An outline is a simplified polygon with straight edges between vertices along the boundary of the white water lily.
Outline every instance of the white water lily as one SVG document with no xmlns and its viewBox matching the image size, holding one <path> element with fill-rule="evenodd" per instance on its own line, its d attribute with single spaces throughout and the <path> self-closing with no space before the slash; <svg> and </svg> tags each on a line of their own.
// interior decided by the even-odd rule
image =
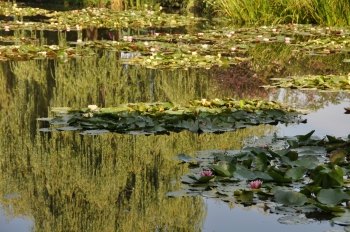
<svg viewBox="0 0 350 232">
<path fill-rule="evenodd" d="M 92 111 L 94 111 L 99 107 L 96 105 L 88 105 L 88 109 Z"/>
<path fill-rule="evenodd" d="M 46 51 L 41 51 L 43 52 L 38 52 L 38 54 L 40 54 L 44 56 L 46 56 L 47 51 L 46 53 Z"/>
</svg>

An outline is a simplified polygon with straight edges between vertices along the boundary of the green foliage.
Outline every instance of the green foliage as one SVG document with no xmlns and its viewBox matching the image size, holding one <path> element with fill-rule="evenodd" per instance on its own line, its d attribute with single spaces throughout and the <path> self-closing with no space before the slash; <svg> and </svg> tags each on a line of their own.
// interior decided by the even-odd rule
<svg viewBox="0 0 350 232">
<path fill-rule="evenodd" d="M 277 203 L 280 203 L 284 205 L 291 206 L 299 206 L 304 205 L 307 201 L 307 197 L 304 195 L 300 193 L 292 191 L 288 191 L 278 190 L 275 194 L 275 199 Z"/>
<path fill-rule="evenodd" d="M 67 127 L 57 128 L 60 130 L 94 130 L 103 129 L 105 132 L 112 131 L 120 133 L 143 134 L 165 134 L 174 131 L 178 132 L 184 130 L 188 130 L 194 133 L 211 132 L 224 132 L 253 125 L 282 122 L 285 123 L 292 122 L 301 123 L 304 121 L 299 118 L 300 113 L 296 110 L 277 102 L 262 101 L 254 100 L 249 101 L 235 100 L 231 98 L 226 98 L 222 100 L 216 99 L 209 101 L 205 99 L 190 101 L 189 105 L 185 106 L 181 106 L 170 102 L 144 103 L 132 103 L 122 104 L 116 107 L 100 108 L 94 105 L 90 105 L 89 108 L 80 109 L 66 109 L 62 112 L 60 108 L 52 110 L 61 113 L 52 119 L 48 119 L 52 125 L 70 125 Z M 267 167 L 262 163 L 265 157 L 259 155 L 255 162 L 260 164 L 261 168 L 258 170 L 263 170 Z"/>
<path fill-rule="evenodd" d="M 210 195 L 218 197 L 225 201 L 231 201 L 250 205 L 258 203 L 257 198 L 269 197 L 273 197 L 275 203 L 282 204 L 286 207 L 284 211 L 289 212 L 288 207 L 302 207 L 306 207 L 308 211 L 317 211 L 318 208 L 328 212 L 339 213 L 346 211 L 346 207 L 338 204 L 350 200 L 350 196 L 344 183 L 343 177 L 350 167 L 348 163 L 341 163 L 329 162 L 324 158 L 327 153 L 325 147 L 334 143 L 343 145 L 337 149 L 343 150 L 344 143 L 349 147 L 350 141 L 330 136 L 326 136 L 329 139 L 312 137 L 314 130 L 304 135 L 299 135 L 292 137 L 277 138 L 278 141 L 284 140 L 286 144 L 288 144 L 286 140 L 293 141 L 293 146 L 289 145 L 288 149 L 278 150 L 281 144 L 276 142 L 276 138 L 264 139 L 267 146 L 263 148 L 259 147 L 247 147 L 241 150 L 228 150 L 222 153 L 216 153 L 208 156 L 208 153 L 196 157 L 197 162 L 201 161 L 201 167 L 196 169 L 191 169 L 196 173 L 203 169 L 209 169 L 213 170 L 216 176 L 215 181 L 206 186 L 207 188 L 216 186 L 217 192 Z M 253 180 L 263 180 L 262 186 L 252 189 L 247 183 Z M 201 191 L 194 186 L 190 184 L 194 191 Z M 205 189 L 205 186 L 199 185 L 200 188 Z M 193 174 L 189 177 L 194 179 Z M 245 162 L 249 161 L 248 166 Z"/>
<path fill-rule="evenodd" d="M 307 75 L 303 76 L 293 76 L 287 79 L 275 79 L 276 82 L 269 86 L 264 87 L 282 87 L 287 88 L 310 89 L 315 89 L 327 91 L 350 91 L 350 77 L 347 75 Z"/>
<path fill-rule="evenodd" d="M 214 1 L 210 1 L 217 11 L 221 12 L 240 23 L 270 24 L 279 23 L 315 23 L 325 25 L 349 25 L 350 15 L 350 4 L 348 1 L 338 0 L 274 0 L 270 1 L 260 0 L 253 1 L 247 0 L 220 0 Z"/>
</svg>

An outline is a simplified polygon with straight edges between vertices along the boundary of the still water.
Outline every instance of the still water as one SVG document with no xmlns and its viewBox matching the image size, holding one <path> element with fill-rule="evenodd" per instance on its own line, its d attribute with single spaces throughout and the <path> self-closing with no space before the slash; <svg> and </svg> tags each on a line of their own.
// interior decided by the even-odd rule
<svg viewBox="0 0 350 232">
<path fill-rule="evenodd" d="M 322 231 L 342 229 L 341 225 L 331 225 L 328 220 L 320 221 L 311 218 L 307 225 L 287 225 L 277 222 L 282 215 L 274 215 L 255 207 L 244 207 L 240 205 L 230 205 L 224 202 L 200 197 L 168 198 L 164 194 L 181 188 L 180 177 L 188 173 L 188 168 L 173 159 L 180 153 L 195 156 L 197 151 L 212 149 L 240 149 L 246 136 L 261 136 L 276 133 L 281 136 L 303 134 L 316 130 L 315 135 L 322 136 L 329 134 L 336 136 L 347 136 L 350 132 L 349 114 L 344 114 L 344 107 L 350 106 L 348 94 L 308 92 L 298 92 L 279 89 L 265 90 L 258 86 L 268 82 L 267 76 L 283 77 L 289 75 L 314 74 L 323 70 L 314 70 L 315 64 L 322 63 L 328 71 L 350 73 L 350 67 L 341 62 L 347 55 L 335 55 L 330 58 L 305 56 L 293 57 L 293 64 L 287 65 L 289 57 L 279 63 L 277 72 L 275 59 L 281 59 L 280 53 L 259 56 L 262 48 L 258 46 L 249 54 L 256 58 L 253 63 L 245 62 L 225 69 L 213 68 L 209 70 L 188 69 L 162 70 L 149 69 L 119 64 L 120 56 L 112 52 L 100 51 L 98 55 L 64 62 L 41 60 L 34 60 L 22 62 L 5 62 L 0 64 L 0 168 L 0 198 L 1 210 L 0 231 L 209 231 Z M 205 98 L 209 99 L 222 97 L 253 98 L 277 100 L 302 108 L 315 110 L 304 118 L 308 120 L 306 124 L 294 125 L 260 125 L 222 134 L 206 133 L 199 135 L 186 131 L 164 135 L 139 136 L 111 133 L 99 135 L 81 135 L 79 131 L 51 132 L 39 132 L 40 128 L 51 127 L 45 122 L 37 121 L 37 118 L 52 117 L 51 107 L 71 107 L 82 108 L 92 103 L 104 107 L 129 102 L 144 102 L 171 101 L 185 105 L 189 100 Z M 263 60 L 266 64 L 259 70 L 254 70 Z M 66 37 L 73 41 L 77 38 L 73 34 Z M 51 43 L 56 43 L 57 37 L 52 37 Z M 269 45 L 272 50 L 274 45 Z"/>
</svg>

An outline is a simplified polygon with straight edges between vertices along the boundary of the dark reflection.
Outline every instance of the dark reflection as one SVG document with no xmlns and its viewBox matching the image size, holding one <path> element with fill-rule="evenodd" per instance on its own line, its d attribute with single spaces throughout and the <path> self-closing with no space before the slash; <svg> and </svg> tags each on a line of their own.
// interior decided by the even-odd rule
<svg viewBox="0 0 350 232">
<path fill-rule="evenodd" d="M 228 69 L 223 69 L 219 67 L 213 67 L 214 72 L 211 73 L 214 80 L 217 80 L 218 87 L 218 91 L 222 94 L 226 94 L 228 96 L 233 96 L 239 99 L 243 98 L 264 99 L 268 99 L 268 92 L 259 86 L 266 84 L 266 80 L 263 78 L 259 78 L 255 71 L 252 68 L 252 62 L 243 62 L 239 64 L 230 66 Z"/>
<path fill-rule="evenodd" d="M 98 28 L 94 26 L 90 26 L 85 30 L 86 32 L 86 36 L 88 39 L 89 40 L 93 41 L 97 40 L 98 36 Z"/>
</svg>

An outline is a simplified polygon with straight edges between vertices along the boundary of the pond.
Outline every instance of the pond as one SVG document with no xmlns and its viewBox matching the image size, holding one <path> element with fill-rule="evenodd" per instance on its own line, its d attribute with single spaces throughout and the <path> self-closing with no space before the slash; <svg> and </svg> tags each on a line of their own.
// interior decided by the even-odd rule
<svg viewBox="0 0 350 232">
<path fill-rule="evenodd" d="M 328 135 L 345 138 L 350 132 L 349 114 L 345 114 L 344 108 L 350 106 L 350 93 L 345 91 L 321 91 L 306 89 L 274 88 L 262 88 L 276 82 L 275 78 L 288 78 L 309 75 L 347 75 L 350 71 L 346 38 L 338 37 L 331 41 L 324 41 L 323 34 L 327 28 L 299 25 L 299 33 L 294 34 L 282 25 L 278 27 L 279 35 L 271 27 L 237 28 L 212 26 L 209 21 L 192 19 L 195 23 L 188 24 L 188 19 L 168 15 L 170 26 L 164 20 L 160 26 L 156 20 L 151 27 L 146 27 L 140 19 L 133 27 L 101 27 L 81 28 L 67 21 L 64 27 L 60 24 L 61 16 L 54 16 L 55 20 L 49 21 L 44 17 L 32 16 L 12 21 L 5 17 L 1 22 L 0 87 L 1 130 L 0 151 L 1 231 L 232 231 L 234 227 L 246 231 L 268 230 L 273 231 L 345 231 L 344 223 L 335 224 L 331 220 L 334 216 L 329 213 L 319 214 L 269 210 L 261 204 L 242 204 L 210 196 L 167 197 L 169 193 L 179 191 L 184 185 L 180 179 L 189 173 L 188 164 L 181 163 L 177 158 L 180 153 L 194 157 L 198 154 L 243 148 L 248 143 L 259 147 L 261 136 L 287 136 L 304 135 L 315 129 L 315 135 L 322 137 Z M 251 126 L 243 124 L 242 128 L 196 133 L 190 130 L 172 131 L 162 134 L 133 132 L 125 133 L 107 132 L 103 130 L 78 130 L 75 126 L 68 127 L 66 121 L 52 123 L 57 114 L 57 107 L 85 108 L 89 105 L 97 105 L 102 108 L 132 103 L 172 102 L 183 106 L 196 99 L 228 98 L 254 99 L 283 102 L 299 109 L 313 110 L 306 115 L 299 116 L 308 121 L 291 123 L 269 123 Z M 182 51 L 185 55 L 178 57 L 173 50 Z M 292 215 L 300 217 L 298 221 L 286 217 Z M 341 31 L 348 37 L 349 29 L 345 28 Z M 290 36 L 292 45 L 284 39 Z M 343 44 L 334 53 L 337 44 Z M 237 41 L 230 40 L 238 34 Z M 217 45 L 214 40 L 223 40 Z M 206 46 L 212 46 L 208 52 Z M 133 17 L 140 17 L 135 12 Z M 87 12 L 98 12 L 94 9 Z M 129 16 L 125 13 L 125 21 Z"/>
</svg>

